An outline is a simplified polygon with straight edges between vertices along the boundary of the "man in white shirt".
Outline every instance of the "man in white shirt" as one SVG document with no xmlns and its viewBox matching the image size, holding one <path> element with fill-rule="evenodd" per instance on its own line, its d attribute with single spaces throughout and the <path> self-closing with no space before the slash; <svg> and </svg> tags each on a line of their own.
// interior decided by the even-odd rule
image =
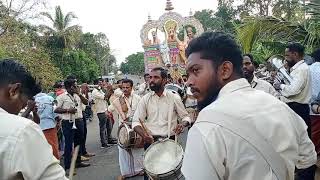
<svg viewBox="0 0 320 180">
<path fill-rule="evenodd" d="M 123 79 L 122 81 L 121 88 L 123 92 L 121 96 L 116 98 L 111 104 L 120 116 L 119 119 L 120 123 L 118 124 L 126 123 L 130 126 L 132 122 L 132 118 L 135 111 L 141 98 L 140 96 L 132 92 L 133 86 L 133 81 L 129 79 Z M 123 180 L 123 179 L 143 174 L 143 167 L 141 162 L 143 161 L 142 157 L 143 153 L 143 149 L 140 148 L 124 149 L 118 146 L 119 152 L 119 162 L 121 174 L 118 178 L 118 180 Z"/>
<path fill-rule="evenodd" d="M 94 100 L 96 111 L 99 121 L 100 136 L 101 148 L 109 147 L 108 143 L 109 144 L 116 144 L 116 142 L 112 141 L 111 136 L 112 125 L 109 123 L 111 123 L 110 119 L 108 119 L 106 114 L 107 110 L 107 99 L 109 98 L 107 92 L 105 92 L 102 79 L 99 79 L 95 84 L 99 85 L 98 86 L 98 88 L 95 88 L 92 92 L 92 96 Z"/>
<path fill-rule="evenodd" d="M 219 180 L 258 180 L 293 180 L 295 167 L 302 169 L 312 166 L 316 161 L 316 154 L 312 143 L 307 134 L 307 127 L 301 118 L 290 109 L 287 105 L 276 98 L 264 92 L 253 89 L 246 79 L 242 78 L 242 52 L 232 37 L 221 32 L 206 32 L 191 42 L 187 49 L 188 63 L 187 67 L 188 79 L 187 84 L 191 87 L 191 91 L 198 101 L 198 105 L 201 110 L 196 122 L 189 131 L 182 169 L 183 173 L 187 180 L 198 180 L 202 179 Z"/>
<path fill-rule="evenodd" d="M 244 54 L 243 57 L 243 69 L 242 67 L 244 77 L 247 79 L 250 84 L 252 88 L 254 88 L 258 90 L 261 90 L 274 96 L 278 96 L 278 93 L 270 83 L 264 80 L 260 79 L 259 79 L 254 75 L 255 69 L 254 60 L 252 55 L 250 54 Z"/>
<path fill-rule="evenodd" d="M 143 96 L 149 92 L 150 92 L 149 82 L 150 78 L 150 76 L 147 72 L 145 75 L 144 73 L 144 78 L 145 82 L 140 85 L 139 86 L 138 91 L 138 95 Z"/>
<path fill-rule="evenodd" d="M 168 75 L 166 70 L 162 68 L 153 68 L 150 73 L 150 79 L 149 84 L 152 91 L 142 97 L 140 101 L 133 117 L 133 121 L 132 126 L 135 131 L 144 139 L 146 149 L 155 141 L 167 138 L 174 139 L 176 134 L 180 134 L 186 126 L 187 127 L 191 122 L 191 121 L 179 95 L 170 90 L 166 90 L 165 86 L 167 82 Z M 147 133 L 142 127 L 141 121 L 143 121 L 147 129 Z M 178 116 L 181 120 L 181 123 L 177 124 Z"/>
<path fill-rule="evenodd" d="M 41 89 L 32 76 L 22 65 L 13 60 L 0 60 L 0 133 L 0 179 L 3 180 L 18 179 L 33 180 L 37 179 L 46 180 L 67 180 L 63 168 L 59 165 L 59 161 L 53 156 L 52 149 L 43 134 L 39 126 L 32 121 L 18 116 L 17 115 L 21 109 L 25 107 L 28 99 L 32 99 L 32 97 L 41 91 Z"/>
</svg>

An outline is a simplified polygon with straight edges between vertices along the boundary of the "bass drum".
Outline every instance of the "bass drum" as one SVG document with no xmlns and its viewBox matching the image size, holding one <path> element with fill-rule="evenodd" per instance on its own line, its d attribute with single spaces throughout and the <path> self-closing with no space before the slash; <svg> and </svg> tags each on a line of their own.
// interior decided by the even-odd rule
<svg viewBox="0 0 320 180">
<path fill-rule="evenodd" d="M 145 151 L 144 156 L 143 165 L 146 172 L 148 176 L 154 180 L 180 180 L 185 179 L 181 172 L 182 161 L 184 152 L 182 146 L 174 141 L 169 139 L 167 139 L 163 141 L 158 141 L 154 143 Z"/>
</svg>

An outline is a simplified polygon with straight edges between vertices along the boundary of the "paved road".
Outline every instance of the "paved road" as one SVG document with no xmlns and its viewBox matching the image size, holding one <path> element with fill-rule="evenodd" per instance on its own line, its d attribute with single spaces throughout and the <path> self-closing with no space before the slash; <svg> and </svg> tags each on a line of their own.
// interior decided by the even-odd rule
<svg viewBox="0 0 320 180">
<path fill-rule="evenodd" d="M 117 146 L 113 146 L 109 148 L 101 149 L 99 138 L 98 122 L 96 119 L 89 123 L 88 124 L 87 147 L 87 152 L 91 152 L 96 154 L 96 156 L 92 157 L 89 162 L 91 165 L 90 167 L 77 169 L 77 174 L 74 178 L 74 180 L 115 180 L 120 173 L 118 161 L 118 150 Z M 132 178 L 132 180 L 137 180 L 142 178 Z M 116 132 L 115 134 L 116 128 L 113 132 L 115 138 Z M 117 125 L 114 126 L 117 127 Z"/>
<path fill-rule="evenodd" d="M 74 180 L 115 180 L 120 173 L 118 161 L 118 149 L 116 145 L 105 149 L 101 149 L 100 144 L 99 137 L 98 120 L 94 119 L 92 122 L 88 123 L 87 147 L 88 152 L 96 153 L 96 156 L 92 157 L 89 162 L 91 165 L 90 167 L 77 169 L 77 174 L 74 178 Z M 179 139 L 179 142 L 182 142 L 183 147 L 185 147 L 186 137 L 187 131 L 180 137 L 183 139 Z M 116 137 L 117 128 L 113 128 L 113 137 Z M 136 177 L 134 178 L 130 178 L 130 180 L 142 180 L 142 177 Z M 116 123 L 113 127 L 119 127 Z"/>
</svg>

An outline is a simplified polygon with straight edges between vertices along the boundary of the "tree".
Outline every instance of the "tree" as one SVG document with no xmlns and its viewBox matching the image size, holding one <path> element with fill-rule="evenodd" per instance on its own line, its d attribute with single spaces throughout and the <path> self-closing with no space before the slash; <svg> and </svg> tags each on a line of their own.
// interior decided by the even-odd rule
<svg viewBox="0 0 320 180">
<path fill-rule="evenodd" d="M 47 18 L 51 21 L 52 25 L 51 26 L 43 25 L 40 26 L 42 32 L 46 35 L 51 36 L 55 36 L 56 39 L 61 42 L 62 47 L 60 48 L 66 48 L 70 47 L 71 43 L 76 32 L 82 31 L 81 30 L 81 28 L 77 25 L 71 25 L 73 19 L 78 18 L 71 12 L 69 12 L 64 16 L 60 6 L 56 6 L 55 9 L 55 14 L 53 17 L 50 13 L 46 12 L 42 12 L 41 15 Z"/>
<path fill-rule="evenodd" d="M 143 75 L 145 70 L 144 67 L 144 53 L 142 52 L 137 52 L 137 53 L 129 55 L 126 59 L 125 62 L 121 63 L 120 67 L 120 71 L 121 71 L 126 74 L 141 75 Z"/>
<path fill-rule="evenodd" d="M 299 21 L 301 22 L 303 20 L 304 16 L 303 6 L 300 0 L 277 0 L 273 5 L 273 9 L 272 11 L 274 16 L 279 18 L 283 18 L 288 21 Z"/>
<path fill-rule="evenodd" d="M 60 71 L 51 60 L 49 55 L 43 47 L 39 46 L 35 46 L 32 39 L 38 39 L 35 32 L 36 28 L 28 24 L 22 23 L 18 21 L 13 21 L 15 28 L 7 32 L 0 37 L 0 58 L 12 58 L 17 59 L 20 63 L 24 64 L 27 68 L 41 83 L 42 87 L 46 90 L 50 89 L 54 83 L 62 78 Z"/>
</svg>

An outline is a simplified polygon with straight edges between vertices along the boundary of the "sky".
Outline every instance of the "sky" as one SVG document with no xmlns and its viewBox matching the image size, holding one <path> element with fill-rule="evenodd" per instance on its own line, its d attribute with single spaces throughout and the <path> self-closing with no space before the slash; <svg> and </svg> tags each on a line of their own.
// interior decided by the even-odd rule
<svg viewBox="0 0 320 180">
<path fill-rule="evenodd" d="M 157 20 L 165 11 L 166 0 L 49 0 L 49 6 L 52 10 L 50 11 L 53 13 L 54 6 L 60 5 L 64 13 L 71 12 L 75 13 L 78 18 L 75 22 L 75 24 L 79 24 L 82 28 L 84 32 L 88 32 L 95 33 L 102 32 L 106 34 L 109 40 L 112 53 L 117 57 L 117 65 L 124 61 L 127 56 L 133 53 L 143 50 L 140 38 L 140 31 L 143 25 L 147 22 L 148 14 L 150 14 L 153 20 Z M 191 8 L 193 12 L 204 9 L 211 9 L 215 10 L 217 6 L 217 0 L 172 0 L 172 3 L 175 9 L 173 11 L 180 13 L 183 16 L 188 16 Z"/>
</svg>

